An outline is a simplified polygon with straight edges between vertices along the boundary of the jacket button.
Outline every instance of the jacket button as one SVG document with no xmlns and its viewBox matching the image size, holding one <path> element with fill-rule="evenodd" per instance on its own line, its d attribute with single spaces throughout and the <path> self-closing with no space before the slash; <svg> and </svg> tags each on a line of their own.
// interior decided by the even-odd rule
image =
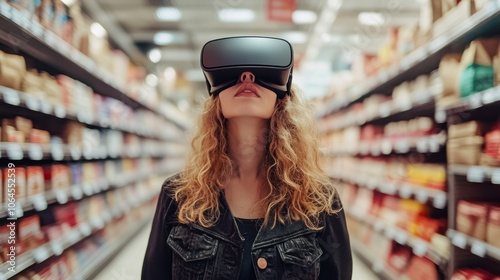
<svg viewBox="0 0 500 280">
<path fill-rule="evenodd" d="M 257 264 L 260 269 L 265 269 L 267 267 L 267 263 L 266 259 L 262 258 L 260 258 L 257 260 Z"/>
</svg>

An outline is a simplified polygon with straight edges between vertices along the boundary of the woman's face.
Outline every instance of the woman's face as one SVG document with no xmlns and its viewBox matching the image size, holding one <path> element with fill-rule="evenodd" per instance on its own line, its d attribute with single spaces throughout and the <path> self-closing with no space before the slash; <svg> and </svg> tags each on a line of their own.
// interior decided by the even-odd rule
<svg viewBox="0 0 500 280">
<path fill-rule="evenodd" d="M 221 104 L 222 113 L 226 119 L 237 117 L 253 117 L 265 119 L 270 119 L 274 111 L 277 98 L 277 96 L 274 92 L 255 83 L 255 76 L 250 72 L 243 72 L 240 76 L 239 81 L 237 84 L 220 92 L 219 96 Z"/>
</svg>

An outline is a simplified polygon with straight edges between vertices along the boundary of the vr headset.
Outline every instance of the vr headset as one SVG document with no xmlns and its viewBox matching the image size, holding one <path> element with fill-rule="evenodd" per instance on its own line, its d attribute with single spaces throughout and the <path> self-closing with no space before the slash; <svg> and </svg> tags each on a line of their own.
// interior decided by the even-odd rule
<svg viewBox="0 0 500 280">
<path fill-rule="evenodd" d="M 286 94 L 290 94 L 293 68 L 293 49 L 290 43 L 285 40 L 271 37 L 249 36 L 241 36 L 218 39 L 207 42 L 202 49 L 201 54 L 201 65 L 206 81 L 209 94 L 215 96 L 225 89 L 237 84 L 242 73 L 246 71 L 250 71 L 254 74 L 256 83 L 275 92 L 280 99 L 284 98 Z"/>
</svg>

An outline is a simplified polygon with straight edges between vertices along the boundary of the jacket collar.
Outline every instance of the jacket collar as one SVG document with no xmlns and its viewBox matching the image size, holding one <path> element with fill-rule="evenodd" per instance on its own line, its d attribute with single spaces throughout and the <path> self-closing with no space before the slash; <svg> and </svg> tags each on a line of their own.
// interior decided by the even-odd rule
<svg viewBox="0 0 500 280">
<path fill-rule="evenodd" d="M 259 231 L 254 242 L 253 248 L 256 249 L 283 242 L 290 239 L 309 233 L 316 232 L 310 229 L 301 221 L 288 221 L 283 224 L 278 222 L 272 230 L 270 226 L 262 226 Z M 196 224 L 192 224 L 193 227 L 213 236 L 232 243 L 237 246 L 242 246 L 243 242 L 243 238 L 238 230 L 235 219 L 230 210 L 223 193 L 221 193 L 219 200 L 221 205 L 220 212 L 220 216 L 217 222 L 213 226 L 206 228 Z"/>
</svg>

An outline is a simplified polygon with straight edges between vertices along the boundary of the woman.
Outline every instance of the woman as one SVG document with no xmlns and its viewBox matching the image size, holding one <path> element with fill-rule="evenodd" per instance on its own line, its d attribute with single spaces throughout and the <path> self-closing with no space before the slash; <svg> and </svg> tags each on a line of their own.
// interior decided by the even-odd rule
<svg viewBox="0 0 500 280">
<path fill-rule="evenodd" d="M 184 171 L 166 180 L 162 187 L 143 266 L 142 279 L 215 279 L 219 280 L 254 279 L 351 279 L 352 260 L 345 218 L 340 201 L 331 182 L 318 165 L 318 139 L 314 126 L 315 121 L 312 112 L 296 88 L 290 88 L 292 63 L 279 84 L 286 87 L 284 96 L 273 82 L 265 81 L 269 72 L 256 63 L 252 65 L 241 61 L 228 67 L 237 72 L 237 80 L 217 88 L 217 77 L 212 76 L 202 53 L 202 61 L 209 91 L 213 96 L 206 101 L 199 125 L 199 130 L 192 143 L 192 155 Z M 229 40 L 214 49 L 224 49 L 223 58 L 239 53 L 241 44 Z M 239 54 L 259 61 L 260 52 L 270 52 L 269 48 L 251 48 Z M 270 41 L 269 47 L 279 54 L 281 50 Z M 255 41 L 243 41 L 245 46 Z M 228 71 L 221 73 L 213 75 L 226 75 Z"/>
</svg>

